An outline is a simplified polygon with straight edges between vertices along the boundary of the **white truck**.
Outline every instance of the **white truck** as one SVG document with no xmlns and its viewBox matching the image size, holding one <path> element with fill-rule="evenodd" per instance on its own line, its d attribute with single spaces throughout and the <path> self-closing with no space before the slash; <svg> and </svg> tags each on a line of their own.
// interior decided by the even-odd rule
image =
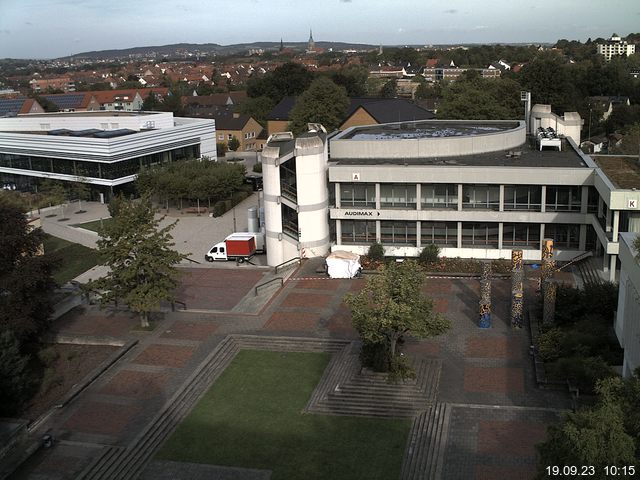
<svg viewBox="0 0 640 480">
<path fill-rule="evenodd" d="M 256 253 L 265 253 L 265 239 L 263 233 L 245 232 L 237 232 L 230 235 L 223 241 L 214 245 L 205 255 L 205 260 L 211 262 L 220 260 L 221 261 L 235 260 L 240 263 L 250 260 Z"/>
</svg>

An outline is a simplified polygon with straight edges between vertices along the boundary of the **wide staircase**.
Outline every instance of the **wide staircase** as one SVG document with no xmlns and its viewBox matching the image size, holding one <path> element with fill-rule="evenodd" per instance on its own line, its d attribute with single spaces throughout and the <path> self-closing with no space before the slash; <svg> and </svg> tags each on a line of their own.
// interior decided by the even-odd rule
<svg viewBox="0 0 640 480">
<path fill-rule="evenodd" d="M 334 356 L 309 401 L 305 411 L 313 413 L 340 415 L 395 418 L 393 417 L 413 417 L 433 404 L 436 397 L 441 369 L 440 360 L 422 359 L 414 364 L 416 379 L 390 384 L 386 375 L 362 370 L 358 356 L 358 348 L 356 344 L 351 344 L 344 347 L 340 353 Z"/>
<path fill-rule="evenodd" d="M 401 480 L 437 480 L 441 478 L 451 414 L 451 405 L 444 403 L 436 403 L 423 412 L 414 419 L 405 451 L 401 473 Z"/>
<path fill-rule="evenodd" d="M 244 335 L 231 335 L 223 339 L 185 382 L 153 420 L 136 438 L 128 447 L 105 446 L 98 457 L 80 474 L 79 479 L 90 480 L 134 479 L 141 473 L 153 454 L 188 414 L 197 402 L 222 373 L 241 349 L 255 349 L 275 351 L 320 352 L 334 353 L 342 351 L 349 342 L 343 340 L 285 337 L 271 337 Z"/>
</svg>

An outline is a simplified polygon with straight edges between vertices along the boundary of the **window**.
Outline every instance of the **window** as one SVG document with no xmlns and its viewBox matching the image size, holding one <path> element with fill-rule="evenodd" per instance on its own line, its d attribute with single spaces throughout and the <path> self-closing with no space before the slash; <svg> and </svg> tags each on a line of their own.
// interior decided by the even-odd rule
<svg viewBox="0 0 640 480">
<path fill-rule="evenodd" d="M 218 140 L 219 140 L 223 141 L 224 139 L 224 134 L 220 134 L 219 136 L 218 134 Z"/>
<path fill-rule="evenodd" d="M 500 189 L 498 185 L 463 185 L 463 209 L 472 209 L 499 210 Z"/>
<path fill-rule="evenodd" d="M 579 226 L 571 224 L 546 224 L 545 229 L 545 238 L 550 238 L 554 240 L 554 248 L 577 249 L 579 248 Z"/>
<path fill-rule="evenodd" d="M 550 187 L 548 186 L 546 190 L 546 211 L 570 211 L 579 212 L 581 208 L 581 186 L 557 187 Z"/>
<path fill-rule="evenodd" d="M 381 243 L 384 245 L 416 245 L 416 222 L 390 221 L 381 221 Z"/>
<path fill-rule="evenodd" d="M 499 227 L 498 223 L 470 223 L 464 222 L 462 228 L 462 247 L 469 247 L 498 248 Z"/>
<path fill-rule="evenodd" d="M 228 140 L 232 140 L 233 139 L 233 135 L 232 134 L 228 134 L 227 136 Z"/>
<path fill-rule="evenodd" d="M 381 206 L 388 208 L 416 208 L 416 186 L 412 184 L 381 184 L 380 186 Z"/>
<path fill-rule="evenodd" d="M 296 211 L 284 204 L 281 204 L 282 219 L 282 223 L 283 233 L 284 233 L 298 241 L 299 235 L 298 216 Z"/>
<path fill-rule="evenodd" d="M 538 224 L 519 223 L 513 224 L 503 224 L 503 248 L 519 247 L 532 248 L 536 249 L 540 247 L 540 225 Z"/>
<path fill-rule="evenodd" d="M 421 204 L 422 208 L 430 209 L 431 208 L 442 208 L 457 209 L 458 196 L 457 185 L 453 184 L 423 184 L 421 187 Z"/>
<path fill-rule="evenodd" d="M 429 244 L 433 244 L 445 247 L 457 247 L 457 236 L 458 226 L 457 222 L 427 222 L 423 221 L 421 224 L 421 243 L 423 247 Z"/>
<path fill-rule="evenodd" d="M 373 221 L 341 220 L 341 244 L 370 244 L 376 242 L 376 223 Z"/>
<path fill-rule="evenodd" d="M 532 211 L 541 211 L 541 186 L 519 185 L 507 185 L 504 189 L 504 210 L 507 211 L 519 210 Z"/>
<path fill-rule="evenodd" d="M 360 183 L 354 184 L 342 183 L 341 186 L 340 199 L 342 208 L 349 207 L 374 208 L 376 207 L 375 191 L 375 184 L 367 183 Z"/>
</svg>

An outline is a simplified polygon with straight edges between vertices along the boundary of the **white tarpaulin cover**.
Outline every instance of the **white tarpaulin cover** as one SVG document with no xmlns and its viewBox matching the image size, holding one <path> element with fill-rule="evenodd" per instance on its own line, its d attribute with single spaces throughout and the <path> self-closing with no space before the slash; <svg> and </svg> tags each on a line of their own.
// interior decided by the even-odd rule
<svg viewBox="0 0 640 480">
<path fill-rule="evenodd" d="M 357 254 L 345 251 L 333 251 L 326 259 L 328 275 L 332 278 L 352 278 L 357 275 L 361 267 L 359 260 L 360 256 Z"/>
</svg>

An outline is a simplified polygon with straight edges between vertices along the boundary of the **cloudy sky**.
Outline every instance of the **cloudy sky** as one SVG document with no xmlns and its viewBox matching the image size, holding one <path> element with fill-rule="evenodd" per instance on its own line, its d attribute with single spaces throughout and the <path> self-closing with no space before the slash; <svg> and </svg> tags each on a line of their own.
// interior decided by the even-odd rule
<svg viewBox="0 0 640 480">
<path fill-rule="evenodd" d="M 589 37 L 608 37 L 614 32 L 624 35 L 640 30 L 640 1 L 634 0 L 300 0 L 0 0 L 0 58 L 53 58 L 87 51 L 141 46 L 162 45 L 182 42 L 230 44 L 257 41 L 306 41 L 311 27 L 316 41 L 328 40 L 388 45 L 509 42 L 553 42 L 561 38 L 585 40 Z"/>
</svg>

